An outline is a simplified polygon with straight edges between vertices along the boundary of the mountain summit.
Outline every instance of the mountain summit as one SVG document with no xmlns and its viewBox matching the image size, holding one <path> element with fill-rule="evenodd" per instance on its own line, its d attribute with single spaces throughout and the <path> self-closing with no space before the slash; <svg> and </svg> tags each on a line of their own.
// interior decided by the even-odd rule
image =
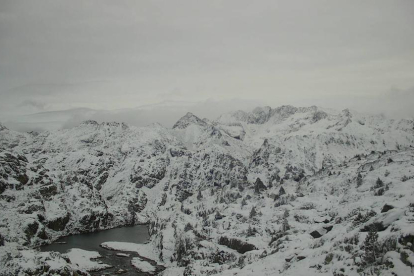
<svg viewBox="0 0 414 276">
<path fill-rule="evenodd" d="M 0 131 L 3 130 L 7 130 L 7 128 L 3 125 L 2 124 L 0 121 Z"/>
</svg>

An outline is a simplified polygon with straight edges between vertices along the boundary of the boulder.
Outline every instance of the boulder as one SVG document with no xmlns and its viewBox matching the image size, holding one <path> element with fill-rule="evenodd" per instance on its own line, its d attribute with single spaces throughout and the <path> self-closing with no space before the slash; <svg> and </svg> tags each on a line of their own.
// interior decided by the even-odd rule
<svg viewBox="0 0 414 276">
<path fill-rule="evenodd" d="M 219 239 L 219 243 L 220 245 L 224 245 L 232 249 L 237 251 L 238 253 L 243 254 L 249 251 L 256 250 L 257 248 L 253 245 L 243 241 L 237 239 L 224 237 L 222 237 Z"/>
<path fill-rule="evenodd" d="M 395 207 L 391 205 L 387 204 L 385 204 L 382 209 L 381 212 L 381 213 L 385 213 L 392 209 L 396 208 Z"/>
<path fill-rule="evenodd" d="M 305 256 L 299 256 L 298 255 L 297 260 L 300 261 L 306 258 Z"/>
<path fill-rule="evenodd" d="M 51 184 L 50 185 L 46 185 L 41 187 L 39 190 L 40 193 L 43 197 L 48 198 L 49 198 L 57 194 L 58 193 L 57 188 L 55 185 Z"/>
<path fill-rule="evenodd" d="M 313 238 L 317 239 L 315 238 L 319 238 L 322 237 L 324 233 L 322 235 L 319 231 L 315 230 L 311 232 L 310 234 Z"/>
<path fill-rule="evenodd" d="M 333 228 L 333 225 L 328 225 L 330 226 L 326 226 L 322 227 L 326 230 L 326 233 L 330 232 Z"/>
<path fill-rule="evenodd" d="M 315 230 L 310 233 L 311 236 L 316 239 L 316 238 L 320 238 L 321 237 L 332 230 L 333 229 L 333 225 L 327 225 L 329 226 L 324 226 L 319 228 Z"/>
<path fill-rule="evenodd" d="M 360 231 L 363 232 L 368 232 L 372 229 L 374 229 L 379 232 L 386 230 L 391 224 L 398 220 L 403 216 L 404 216 L 404 211 L 400 210 L 392 209 L 387 212 L 380 215 L 371 219 L 366 223 L 364 227 L 362 227 Z"/>
</svg>

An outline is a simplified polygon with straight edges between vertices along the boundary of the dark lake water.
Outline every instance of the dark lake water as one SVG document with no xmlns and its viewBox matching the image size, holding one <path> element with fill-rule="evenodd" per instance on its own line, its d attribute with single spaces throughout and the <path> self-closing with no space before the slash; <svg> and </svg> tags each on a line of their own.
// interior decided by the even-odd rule
<svg viewBox="0 0 414 276">
<path fill-rule="evenodd" d="M 114 251 L 105 249 L 99 246 L 101 243 L 110 241 L 138 243 L 142 244 L 148 241 L 149 237 L 147 225 L 138 225 L 134 226 L 128 226 L 90 233 L 75 235 L 64 237 L 49 245 L 41 246 L 40 251 L 56 251 L 62 253 L 66 253 L 69 249 L 78 248 L 85 250 L 99 252 L 102 257 L 100 260 L 105 263 L 115 267 L 110 269 L 104 270 L 97 272 L 89 272 L 93 275 L 116 275 L 113 273 L 120 269 L 127 270 L 127 273 L 121 275 L 145 275 L 137 272 L 130 264 L 132 257 L 136 257 L 137 255 L 130 252 L 127 252 L 131 257 L 120 257 L 115 255 L 121 251 Z"/>
</svg>

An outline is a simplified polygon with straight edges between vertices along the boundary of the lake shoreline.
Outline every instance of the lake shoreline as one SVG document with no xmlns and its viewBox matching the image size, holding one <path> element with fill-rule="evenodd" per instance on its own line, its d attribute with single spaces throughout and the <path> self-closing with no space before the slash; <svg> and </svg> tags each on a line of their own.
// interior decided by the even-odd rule
<svg viewBox="0 0 414 276">
<path fill-rule="evenodd" d="M 157 263 L 156 261 L 144 257 L 134 251 L 128 252 L 129 257 L 116 254 L 127 251 L 106 248 L 101 245 L 106 242 L 116 242 L 140 245 L 148 245 L 150 237 L 148 224 L 139 224 L 131 226 L 125 226 L 87 233 L 70 235 L 60 238 L 50 244 L 39 247 L 38 250 L 42 252 L 58 252 L 63 255 L 68 256 L 72 263 L 74 263 L 70 257 L 76 255 L 70 252 L 76 250 L 85 254 L 96 254 L 100 256 L 95 259 L 90 259 L 91 262 L 96 262 L 97 266 L 103 268 L 98 270 L 103 276 L 102 272 L 113 274 L 120 270 L 127 271 L 122 274 L 126 276 L 133 275 L 140 275 L 140 272 L 132 264 L 133 258 L 139 258 L 143 261 L 147 262 L 152 265 Z M 157 272 L 165 268 L 158 265 Z M 86 270 L 93 275 L 95 270 Z M 108 267 L 102 267 L 102 265 L 108 265 Z"/>
<path fill-rule="evenodd" d="M 33 247 L 28 247 L 35 250 L 42 251 L 41 248 L 54 243 L 59 243 L 59 240 L 69 237 L 79 235 L 96 233 L 120 228 L 128 227 L 143 226 L 147 226 L 147 230 L 149 238 L 146 242 L 147 243 L 149 242 L 151 235 L 149 229 L 150 222 L 145 222 L 147 223 L 139 223 L 132 225 L 119 225 L 114 227 L 101 229 L 88 232 L 84 232 L 74 233 L 69 234 L 60 236 L 57 238 L 48 240 L 43 244 L 37 245 Z"/>
</svg>

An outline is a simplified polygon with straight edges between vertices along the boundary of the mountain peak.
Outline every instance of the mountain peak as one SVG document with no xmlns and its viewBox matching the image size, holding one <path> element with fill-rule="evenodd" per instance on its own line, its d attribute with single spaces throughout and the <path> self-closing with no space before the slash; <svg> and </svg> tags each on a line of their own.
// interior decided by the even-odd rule
<svg viewBox="0 0 414 276">
<path fill-rule="evenodd" d="M 96 126 L 100 124 L 96 121 L 94 120 L 84 120 L 86 121 L 82 121 L 81 124 L 82 125 L 92 125 Z"/>
<path fill-rule="evenodd" d="M 0 131 L 4 130 L 8 130 L 6 129 L 8 128 L 3 125 L 2 124 L 0 121 Z"/>
<path fill-rule="evenodd" d="M 201 126 L 207 126 L 207 123 L 190 112 L 187 113 L 187 114 L 182 117 L 174 124 L 173 129 L 184 129 L 190 125 L 191 124 L 193 124 Z"/>
</svg>

